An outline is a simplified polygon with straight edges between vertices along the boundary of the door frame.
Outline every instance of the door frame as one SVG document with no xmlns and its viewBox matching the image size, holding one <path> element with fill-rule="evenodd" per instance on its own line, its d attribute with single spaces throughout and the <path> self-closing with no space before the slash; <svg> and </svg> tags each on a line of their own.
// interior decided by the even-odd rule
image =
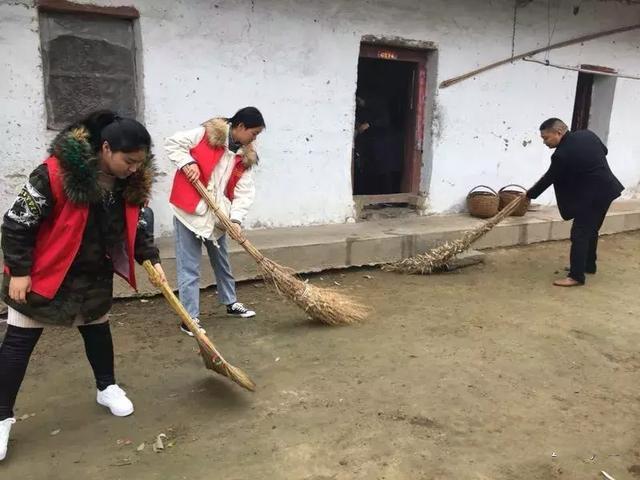
<svg viewBox="0 0 640 480">
<path fill-rule="evenodd" d="M 427 57 L 429 52 L 400 46 L 362 41 L 358 58 L 371 58 L 389 61 L 401 61 L 415 63 L 415 69 L 411 94 L 410 116 L 408 124 L 408 134 L 405 141 L 404 165 L 402 183 L 402 193 L 379 195 L 353 195 L 358 210 L 367 205 L 379 203 L 407 203 L 416 207 L 421 203 L 420 196 L 421 170 L 423 158 L 423 149 L 425 118 L 425 109 L 427 85 Z"/>
</svg>

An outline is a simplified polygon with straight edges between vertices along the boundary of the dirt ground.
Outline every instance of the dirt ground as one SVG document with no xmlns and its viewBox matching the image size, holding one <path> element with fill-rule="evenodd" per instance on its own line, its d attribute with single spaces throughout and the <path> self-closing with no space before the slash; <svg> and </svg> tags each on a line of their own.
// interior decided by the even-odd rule
<svg viewBox="0 0 640 480">
<path fill-rule="evenodd" d="M 333 328 L 312 324 L 297 310 L 258 283 L 240 286 L 240 298 L 260 311 L 256 321 L 225 318 L 211 290 L 204 292 L 202 321 L 227 359 L 246 370 L 259 386 L 253 394 L 204 369 L 192 340 L 177 331 L 176 319 L 160 297 L 118 303 L 112 312 L 118 378 L 137 406 L 134 416 L 116 419 L 95 403 L 95 391 L 78 333 L 58 328 L 46 331 L 35 353 L 18 401 L 16 417 L 29 416 L 14 426 L 8 459 L 0 465 L 1 479 L 226 479 L 302 479 L 306 480 L 381 479 L 433 480 L 600 479 L 602 469 L 618 480 L 640 478 L 640 294 L 640 232 L 603 238 L 598 275 L 589 277 L 586 288 L 558 289 L 550 285 L 566 262 L 567 242 L 488 252 L 486 264 L 430 277 L 400 276 L 369 268 L 312 276 L 313 284 L 337 287 L 364 300 L 376 310 L 368 324 L 357 327 Z M 151 444 L 159 433 L 167 434 L 164 452 L 154 453 Z"/>
</svg>

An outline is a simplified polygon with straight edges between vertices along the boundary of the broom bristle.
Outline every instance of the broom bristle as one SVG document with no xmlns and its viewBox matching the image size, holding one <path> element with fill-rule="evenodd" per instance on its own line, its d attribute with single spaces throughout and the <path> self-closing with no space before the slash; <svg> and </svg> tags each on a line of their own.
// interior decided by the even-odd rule
<svg viewBox="0 0 640 480">
<path fill-rule="evenodd" d="M 250 391 L 255 391 L 256 385 L 244 371 L 228 363 L 224 359 L 215 349 L 211 349 L 209 345 L 205 344 L 199 342 L 201 356 L 206 367 L 211 370 L 230 379 L 242 387 Z"/>
<path fill-rule="evenodd" d="M 256 385 L 244 371 L 239 368 L 227 363 L 227 366 L 229 374 L 229 378 L 233 380 L 236 383 L 240 385 L 244 388 L 250 391 L 255 391 Z"/>
<path fill-rule="evenodd" d="M 365 307 L 337 292 L 310 286 L 298 279 L 294 272 L 290 269 L 283 267 L 267 258 L 254 247 L 234 225 L 226 214 L 222 212 L 211 195 L 200 181 L 196 181 L 194 186 L 232 238 L 240 244 L 258 264 L 260 272 L 268 284 L 273 285 L 279 294 L 293 301 L 314 319 L 329 325 L 350 324 L 361 322 L 366 318 L 368 312 Z"/>
<path fill-rule="evenodd" d="M 496 215 L 476 228 L 468 231 L 459 239 L 447 242 L 424 253 L 382 266 L 383 271 L 413 274 L 429 274 L 440 270 L 447 269 L 450 261 L 457 255 L 467 250 L 473 243 L 491 230 L 500 222 L 517 208 L 524 197 L 520 197 L 515 199 Z"/>
<path fill-rule="evenodd" d="M 272 285 L 279 294 L 291 300 L 302 309 L 313 319 L 329 325 L 338 325 L 355 324 L 363 322 L 369 313 L 369 309 L 356 301 L 332 289 L 320 288 L 309 284 L 299 279 L 292 270 L 282 266 L 266 258 L 259 264 L 260 272 L 266 282 Z"/>
<path fill-rule="evenodd" d="M 169 304 L 180 317 L 187 326 L 197 342 L 199 347 L 199 351 L 206 368 L 216 372 L 227 377 L 242 387 L 251 391 L 255 391 L 256 385 L 245 372 L 225 361 L 209 338 L 204 334 L 186 310 L 180 301 L 175 295 L 166 281 L 160 281 L 158 274 L 154 267 L 149 260 L 145 260 L 142 265 L 147 271 L 151 282 L 159 286 L 163 295 Z"/>
</svg>

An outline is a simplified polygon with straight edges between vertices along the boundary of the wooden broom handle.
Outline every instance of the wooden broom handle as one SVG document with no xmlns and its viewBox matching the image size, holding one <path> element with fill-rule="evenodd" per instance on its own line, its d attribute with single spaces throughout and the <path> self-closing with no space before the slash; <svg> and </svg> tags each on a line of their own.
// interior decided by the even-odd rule
<svg viewBox="0 0 640 480">
<path fill-rule="evenodd" d="M 206 335 L 202 334 L 199 327 L 194 321 L 190 315 L 186 310 L 169 285 L 165 280 L 159 287 L 163 295 L 171 307 L 178 315 L 182 321 L 187 325 L 189 329 L 197 338 L 199 342 L 204 343 L 212 347 L 212 351 L 217 351 Z M 158 273 L 152 264 L 149 260 L 145 260 L 142 265 L 144 267 L 153 283 L 155 284 L 158 278 Z"/>
<path fill-rule="evenodd" d="M 208 205 L 225 228 L 228 234 L 245 249 L 245 251 L 255 259 L 259 263 L 265 259 L 264 255 L 244 237 L 241 231 L 239 235 L 233 225 L 235 225 L 216 203 L 210 193 L 205 187 L 199 179 L 193 184 L 198 192 Z"/>
</svg>

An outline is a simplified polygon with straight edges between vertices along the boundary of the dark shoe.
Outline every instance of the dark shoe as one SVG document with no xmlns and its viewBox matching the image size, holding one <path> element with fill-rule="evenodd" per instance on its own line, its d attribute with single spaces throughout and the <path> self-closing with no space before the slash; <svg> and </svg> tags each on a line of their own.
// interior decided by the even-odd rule
<svg viewBox="0 0 640 480">
<path fill-rule="evenodd" d="M 256 314 L 254 311 L 247 309 L 242 303 L 236 302 L 230 305 L 227 305 L 227 314 L 233 316 L 237 316 L 243 318 L 250 318 L 255 316 Z"/>
</svg>

